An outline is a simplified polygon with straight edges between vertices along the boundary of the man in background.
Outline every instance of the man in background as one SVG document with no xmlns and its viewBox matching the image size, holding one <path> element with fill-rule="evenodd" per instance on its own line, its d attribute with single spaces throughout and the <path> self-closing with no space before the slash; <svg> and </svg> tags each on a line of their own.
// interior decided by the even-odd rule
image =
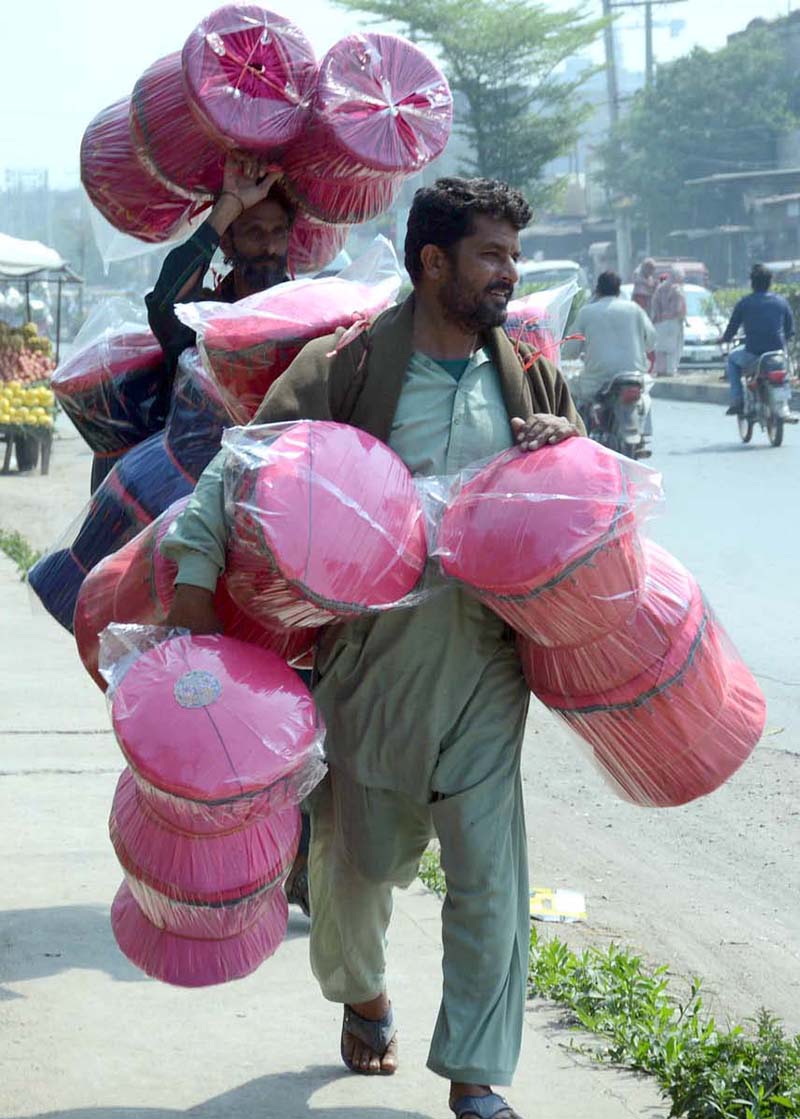
<svg viewBox="0 0 800 1119">
<path fill-rule="evenodd" d="M 741 327 L 745 335 L 744 345 L 738 347 L 730 352 L 727 359 L 726 370 L 730 388 L 730 402 L 726 415 L 741 415 L 743 410 L 742 371 L 766 352 L 785 350 L 788 341 L 794 334 L 793 316 L 787 301 L 781 296 L 771 292 L 772 274 L 762 263 L 753 264 L 750 275 L 752 292 L 738 301 L 733 310 L 730 320 L 721 340 L 722 344 L 732 342 Z"/>
</svg>

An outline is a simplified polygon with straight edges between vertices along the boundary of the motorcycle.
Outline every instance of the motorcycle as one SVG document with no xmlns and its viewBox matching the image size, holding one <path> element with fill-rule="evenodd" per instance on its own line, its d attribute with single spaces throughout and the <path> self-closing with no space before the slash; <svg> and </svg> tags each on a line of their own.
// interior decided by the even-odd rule
<svg viewBox="0 0 800 1119">
<path fill-rule="evenodd" d="M 588 436 L 608 448 L 633 459 L 649 458 L 652 452 L 645 443 L 651 436 L 649 388 L 652 381 L 649 375 L 636 372 L 618 373 L 599 390 L 585 417 Z"/>
<path fill-rule="evenodd" d="M 743 443 L 750 443 L 756 422 L 766 432 L 771 445 L 777 447 L 782 444 L 785 424 L 797 424 L 800 417 L 789 410 L 791 396 L 789 363 L 784 352 L 779 350 L 765 353 L 743 369 L 742 375 L 743 387 L 743 410 L 737 418 L 740 437 Z"/>
</svg>

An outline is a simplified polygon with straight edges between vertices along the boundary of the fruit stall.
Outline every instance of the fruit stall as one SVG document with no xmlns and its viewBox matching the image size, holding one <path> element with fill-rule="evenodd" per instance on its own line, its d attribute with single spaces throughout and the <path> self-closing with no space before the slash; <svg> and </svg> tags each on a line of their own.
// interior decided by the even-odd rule
<svg viewBox="0 0 800 1119">
<path fill-rule="evenodd" d="M 56 251 L 37 242 L 19 240 L 0 233 L 0 284 L 13 283 L 24 287 L 28 307 L 31 282 L 53 283 L 57 286 L 55 356 L 51 340 L 39 332 L 35 324 L 29 321 L 21 325 L 13 325 L 0 319 L 0 451 L 3 455 L 0 473 L 9 472 L 13 453 L 20 471 L 32 470 L 39 464 L 43 475 L 49 471 L 56 403 L 49 382 L 58 360 L 62 284 L 83 282 L 69 268 Z"/>
</svg>

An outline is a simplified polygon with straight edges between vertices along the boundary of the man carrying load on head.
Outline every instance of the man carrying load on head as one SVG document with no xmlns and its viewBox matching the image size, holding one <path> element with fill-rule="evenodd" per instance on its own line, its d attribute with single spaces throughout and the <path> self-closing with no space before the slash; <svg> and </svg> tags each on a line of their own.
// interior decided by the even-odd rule
<svg viewBox="0 0 800 1119">
<path fill-rule="evenodd" d="M 328 777 L 311 796 L 311 962 L 325 998 L 345 1005 L 340 1053 L 352 1072 L 392 1074 L 398 1065 L 397 1037 L 385 979 L 385 942 L 394 886 L 409 886 L 431 836 L 439 837 L 447 888 L 443 914 L 443 997 L 427 1065 L 450 1082 L 449 1107 L 463 1119 L 520 1119 L 491 1086 L 511 1084 L 521 1044 L 529 941 L 529 895 L 520 760 L 528 697 L 512 633 L 502 620 L 458 586 L 450 586 L 416 606 L 331 625 L 322 634 L 317 652 L 315 697 L 327 726 Z M 562 376 L 551 364 L 513 346 L 502 328 L 517 276 L 520 232 L 532 214 L 521 194 L 493 180 L 444 179 L 416 193 L 409 217 L 404 259 L 415 290 L 404 303 L 379 315 L 368 329 L 337 348 L 336 335 L 310 342 L 265 397 L 254 423 L 317 419 L 350 423 L 387 442 L 416 475 L 451 474 L 515 445 L 528 452 L 583 431 Z M 201 633 L 216 629 L 212 593 L 226 559 L 221 453 L 207 468 L 187 509 L 161 547 L 179 566 L 171 623 Z"/>
</svg>

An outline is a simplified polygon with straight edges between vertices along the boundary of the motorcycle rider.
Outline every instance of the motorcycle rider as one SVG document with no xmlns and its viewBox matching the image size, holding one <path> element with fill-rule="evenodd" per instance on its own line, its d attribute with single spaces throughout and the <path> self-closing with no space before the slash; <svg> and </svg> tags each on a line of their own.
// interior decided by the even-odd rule
<svg viewBox="0 0 800 1119">
<path fill-rule="evenodd" d="M 744 329 L 745 343 L 730 352 L 727 359 L 726 372 L 730 387 L 730 402 L 726 415 L 742 415 L 744 403 L 741 377 L 742 371 L 767 352 L 785 350 L 787 341 L 794 335 L 793 316 L 788 302 L 781 296 L 769 291 L 772 281 L 772 272 L 762 264 L 756 262 L 751 269 L 750 278 L 752 292 L 738 301 L 734 308 L 728 325 L 721 339 L 722 345 L 731 342 L 740 328 Z M 788 406 L 783 407 L 788 413 Z"/>
<path fill-rule="evenodd" d="M 656 338 L 655 329 L 649 317 L 639 304 L 620 297 L 621 279 L 614 271 L 605 271 L 598 276 L 595 299 L 581 307 L 574 323 L 574 333 L 584 336 L 580 348 L 584 358 L 583 370 L 575 383 L 570 386 L 575 401 L 588 427 L 589 410 L 599 391 L 619 373 L 647 373 L 650 367 L 649 355 L 653 350 Z M 645 408 L 645 435 L 651 434 L 650 412 L 651 402 L 649 393 L 644 392 L 642 397 Z"/>
</svg>

